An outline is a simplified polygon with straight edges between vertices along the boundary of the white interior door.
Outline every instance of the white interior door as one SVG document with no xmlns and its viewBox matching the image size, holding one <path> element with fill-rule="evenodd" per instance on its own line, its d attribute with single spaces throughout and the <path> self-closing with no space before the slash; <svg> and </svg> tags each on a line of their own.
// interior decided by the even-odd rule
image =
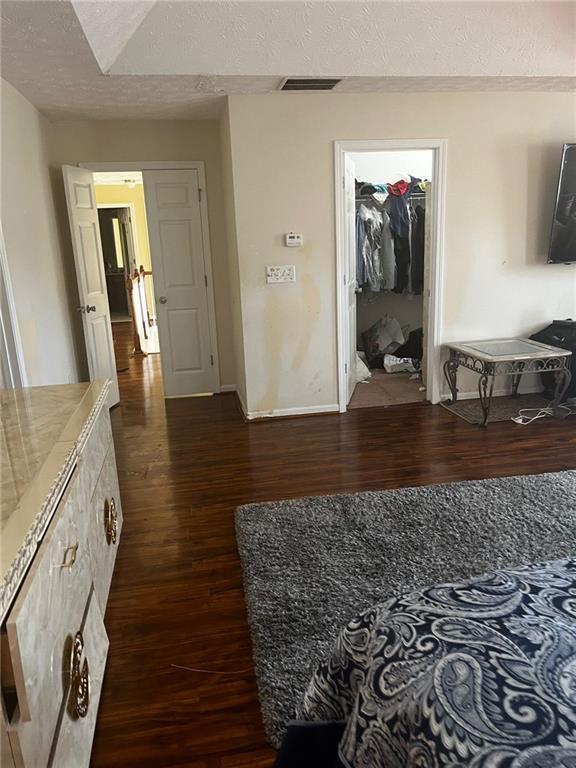
<svg viewBox="0 0 576 768">
<path fill-rule="evenodd" d="M 219 384 L 213 303 L 211 273 L 207 260 L 200 201 L 201 193 L 198 170 L 152 170 L 143 172 L 144 187 L 151 256 L 154 278 L 161 360 L 165 395 L 170 398 L 219 391 Z"/>
<path fill-rule="evenodd" d="M 78 308 L 82 316 L 89 369 L 90 379 L 110 379 L 112 383 L 109 395 L 109 406 L 119 403 L 119 394 L 107 291 L 98 216 L 92 172 L 87 170 L 71 166 L 62 166 L 68 209 L 80 304 Z"/>
<path fill-rule="evenodd" d="M 356 298 L 357 280 L 356 268 L 355 183 L 355 165 L 347 152 L 344 156 L 344 178 L 345 200 L 344 235 L 345 251 L 346 255 L 345 264 L 345 282 L 347 319 L 346 360 L 347 370 L 346 374 L 347 390 L 346 402 L 350 401 L 356 385 L 357 314 L 356 309 Z"/>
</svg>

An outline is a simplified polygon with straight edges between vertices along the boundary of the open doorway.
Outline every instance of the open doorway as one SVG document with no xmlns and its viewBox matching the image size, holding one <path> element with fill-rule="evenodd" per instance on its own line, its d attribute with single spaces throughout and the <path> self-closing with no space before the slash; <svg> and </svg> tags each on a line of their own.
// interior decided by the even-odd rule
<svg viewBox="0 0 576 768">
<path fill-rule="evenodd" d="M 441 284 L 440 273 L 441 201 L 443 192 L 444 141 L 427 142 L 341 142 L 336 144 L 337 211 L 338 327 L 340 410 L 370 407 L 383 407 L 438 400 L 437 366 Z"/>
<path fill-rule="evenodd" d="M 142 172 L 95 172 L 93 175 L 108 299 L 117 372 L 124 372 L 130 369 L 131 358 L 135 356 L 159 355 L 160 351 L 154 293 L 154 283 L 148 235 Z M 150 366 L 157 376 L 161 376 L 160 365 Z"/>
<path fill-rule="evenodd" d="M 81 166 L 62 166 L 80 301 L 78 309 L 82 316 L 90 379 L 109 378 L 112 382 L 109 398 L 111 407 L 120 401 L 120 395 L 112 328 L 134 326 L 134 349 L 153 357 L 160 349 L 161 377 L 164 398 L 215 394 L 220 391 L 219 367 L 208 221 L 204 163 L 169 162 L 85 164 Z M 127 287 L 125 307 L 121 287 L 116 286 L 118 311 L 112 323 L 108 283 L 121 282 L 123 272 Z M 109 239 L 111 243 L 108 256 L 104 255 L 101 227 L 110 222 Z M 139 201 L 130 200 L 131 190 L 139 195 Z M 112 193 L 105 195 L 105 187 L 114 188 Z M 137 216 L 137 202 L 143 215 Z M 138 238 L 138 225 L 144 233 Z M 103 213 L 107 206 L 113 214 Z M 148 251 L 149 263 L 143 256 Z"/>
</svg>

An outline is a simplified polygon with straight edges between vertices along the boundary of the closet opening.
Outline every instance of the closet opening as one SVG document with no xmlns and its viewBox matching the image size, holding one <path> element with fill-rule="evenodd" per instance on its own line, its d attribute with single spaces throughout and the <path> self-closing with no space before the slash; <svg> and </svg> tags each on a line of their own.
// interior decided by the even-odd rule
<svg viewBox="0 0 576 768">
<path fill-rule="evenodd" d="M 443 194 L 444 146 L 415 141 L 397 147 L 391 142 L 343 142 L 336 145 L 336 159 L 342 181 L 337 192 L 337 259 L 339 294 L 338 329 L 340 410 L 371 407 L 385 407 L 422 402 L 439 402 L 437 381 L 440 301 L 441 201 Z"/>
</svg>

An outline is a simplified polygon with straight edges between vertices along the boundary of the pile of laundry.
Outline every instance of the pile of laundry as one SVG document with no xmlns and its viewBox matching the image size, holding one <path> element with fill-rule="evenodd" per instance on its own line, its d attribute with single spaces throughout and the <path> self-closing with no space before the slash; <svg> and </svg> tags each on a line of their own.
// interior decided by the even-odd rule
<svg viewBox="0 0 576 768">
<path fill-rule="evenodd" d="M 378 320 L 367 330 L 361 335 L 363 349 L 360 358 L 369 369 L 380 368 L 389 373 L 407 372 L 416 373 L 420 371 L 423 354 L 423 331 L 421 327 L 411 331 L 402 327 L 396 318 L 386 315 Z M 363 376 L 359 380 L 367 377 Z"/>
</svg>

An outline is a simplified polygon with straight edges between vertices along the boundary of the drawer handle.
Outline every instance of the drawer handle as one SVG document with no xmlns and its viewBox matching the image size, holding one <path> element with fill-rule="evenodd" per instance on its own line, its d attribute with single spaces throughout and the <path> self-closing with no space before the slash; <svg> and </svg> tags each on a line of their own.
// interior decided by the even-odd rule
<svg viewBox="0 0 576 768">
<path fill-rule="evenodd" d="M 106 499 L 104 505 L 104 523 L 106 539 L 108 545 L 116 543 L 118 530 L 117 513 L 114 497 L 112 496 L 110 500 Z"/>
<path fill-rule="evenodd" d="M 69 700 L 69 713 L 73 719 L 77 719 L 86 717 L 89 708 L 90 696 L 90 679 L 89 668 L 87 659 L 86 658 L 81 666 L 84 644 L 82 635 L 79 631 L 74 638 L 71 655 L 71 688 Z"/>
<path fill-rule="evenodd" d="M 77 553 L 79 544 L 77 543 L 74 545 L 68 546 L 65 550 L 63 559 L 62 563 L 59 564 L 55 567 L 62 568 L 72 568 L 76 561 L 77 557 Z M 71 553 L 70 558 L 68 558 L 69 553 Z"/>
</svg>

